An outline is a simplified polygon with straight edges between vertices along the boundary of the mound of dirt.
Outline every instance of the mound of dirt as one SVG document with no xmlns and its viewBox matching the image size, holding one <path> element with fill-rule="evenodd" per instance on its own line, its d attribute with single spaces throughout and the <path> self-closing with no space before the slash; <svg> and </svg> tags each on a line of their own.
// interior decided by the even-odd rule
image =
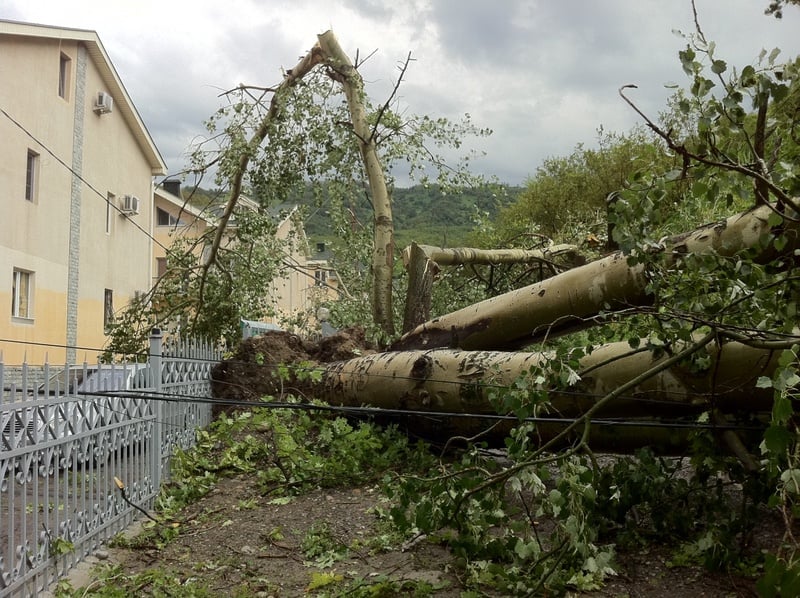
<svg viewBox="0 0 800 598">
<path fill-rule="evenodd" d="M 294 383 L 292 374 L 294 370 L 290 370 L 288 379 L 279 375 L 279 369 L 284 365 L 306 364 L 310 366 L 344 360 L 375 352 L 377 348 L 366 340 L 364 329 L 355 327 L 342 330 L 332 336 L 324 337 L 317 341 L 308 340 L 287 331 L 269 331 L 262 335 L 243 340 L 232 357 L 217 364 L 212 371 L 212 389 L 215 397 L 226 402 L 216 407 L 215 413 L 236 408 L 234 403 L 259 401 L 264 396 L 283 396 Z"/>
</svg>

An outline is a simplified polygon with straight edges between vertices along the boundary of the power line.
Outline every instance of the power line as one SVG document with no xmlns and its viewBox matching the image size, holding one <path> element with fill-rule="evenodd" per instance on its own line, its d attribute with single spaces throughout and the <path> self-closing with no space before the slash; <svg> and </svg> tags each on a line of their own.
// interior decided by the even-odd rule
<svg viewBox="0 0 800 598">
<path fill-rule="evenodd" d="M 248 401 L 213 398 L 195 395 L 178 395 L 166 393 L 155 393 L 151 391 L 129 392 L 89 392 L 80 394 L 86 396 L 109 398 L 123 398 L 181 403 L 197 403 L 239 407 L 317 411 L 330 412 L 366 416 L 399 416 L 406 417 L 419 416 L 438 419 L 476 419 L 494 421 L 512 421 L 520 423 L 544 423 L 570 425 L 581 418 L 533 416 L 522 418 L 512 415 L 492 413 L 479 413 L 432 411 L 373 407 L 270 401 Z M 748 426 L 740 424 L 723 424 L 692 422 L 648 420 L 623 420 L 615 418 L 596 418 L 589 420 L 589 424 L 607 427 L 645 427 L 708 430 L 716 430 L 763 431 L 767 426 Z"/>
</svg>

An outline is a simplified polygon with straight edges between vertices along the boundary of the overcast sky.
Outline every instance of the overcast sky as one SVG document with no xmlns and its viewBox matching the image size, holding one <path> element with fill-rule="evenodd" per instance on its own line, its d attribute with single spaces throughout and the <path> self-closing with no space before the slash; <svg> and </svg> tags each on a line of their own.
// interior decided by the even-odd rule
<svg viewBox="0 0 800 598">
<path fill-rule="evenodd" d="M 488 153 L 473 166 L 510 184 L 522 184 L 548 156 L 566 155 L 579 143 L 594 144 L 598 127 L 624 133 L 640 120 L 616 93 L 621 85 L 633 83 L 640 88 L 630 94 L 645 112 L 655 117 L 665 107 L 666 83 L 686 83 L 676 55 L 686 44 L 672 30 L 694 31 L 690 0 L 340 0 L 193 0 L 189 2 L 166 0 L 0 0 L 0 18 L 96 30 L 172 174 L 186 167 L 186 149 L 204 131 L 202 122 L 221 105 L 220 93 L 242 83 L 268 87 L 279 82 L 282 68 L 290 68 L 315 43 L 317 34 L 331 28 L 350 57 L 377 52 L 362 69 L 369 95 L 376 103 L 385 99 L 395 83 L 398 66 L 410 51 L 415 59 L 400 91 L 402 105 L 412 113 L 457 118 L 468 112 L 476 125 L 493 129 L 492 137 L 479 140 L 477 148 Z M 716 41 L 718 57 L 740 67 L 753 61 L 762 49 L 781 48 L 786 59 L 800 54 L 800 9 L 789 7 L 780 21 L 762 14 L 769 0 L 697 0 L 700 23 L 708 39 Z"/>
</svg>

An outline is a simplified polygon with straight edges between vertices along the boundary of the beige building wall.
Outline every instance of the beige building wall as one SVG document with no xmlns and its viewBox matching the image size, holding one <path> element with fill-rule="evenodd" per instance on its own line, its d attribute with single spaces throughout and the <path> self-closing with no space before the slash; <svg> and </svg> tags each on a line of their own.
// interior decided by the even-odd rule
<svg viewBox="0 0 800 598">
<path fill-rule="evenodd" d="M 270 293 L 277 315 L 269 320 L 282 328 L 286 319 L 296 315 L 310 306 L 306 301 L 305 290 L 313 284 L 313 278 L 309 278 L 308 272 L 307 255 L 308 251 L 307 242 L 303 231 L 295 231 L 296 236 L 284 260 L 293 267 L 286 270 L 285 276 L 272 282 Z M 287 240 L 295 228 L 292 213 L 278 224 L 276 235 L 278 239 Z"/>
<path fill-rule="evenodd" d="M 0 220 L 0 350 L 6 364 L 43 362 L 46 355 L 51 364 L 74 358 L 94 360 L 107 341 L 104 324 L 109 298 L 114 311 L 124 307 L 136 291 L 149 289 L 152 273 L 152 176 L 166 172 L 162 161 L 95 32 L 37 26 L 0 20 L 0 80 L 14 85 L 0 85 L 0 205 L 3 216 Z M 27 317 L 12 316 L 12 282 L 15 270 L 27 274 L 31 289 Z M 33 201 L 25 199 L 29 151 L 36 155 Z M 104 114 L 94 110 L 98 91 L 114 99 L 112 110 Z M 122 214 L 119 210 L 126 195 L 139 197 L 139 213 Z M 63 98 L 59 91 L 59 79 L 63 80 Z"/>
</svg>

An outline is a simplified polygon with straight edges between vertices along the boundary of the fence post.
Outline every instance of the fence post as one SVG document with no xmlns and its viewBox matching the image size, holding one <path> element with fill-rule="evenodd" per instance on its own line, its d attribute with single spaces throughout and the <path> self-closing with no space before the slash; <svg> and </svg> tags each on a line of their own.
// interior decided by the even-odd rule
<svg viewBox="0 0 800 598">
<path fill-rule="evenodd" d="M 163 413 L 163 402 L 158 398 L 153 401 L 153 412 L 155 416 L 153 427 L 151 458 L 151 463 L 154 487 L 154 491 L 157 495 L 160 490 L 162 475 L 162 455 Z M 160 328 L 152 328 L 150 337 L 149 368 L 151 381 L 150 385 L 156 397 L 160 397 L 162 386 L 162 353 L 163 347 L 162 342 L 163 338 Z"/>
</svg>

